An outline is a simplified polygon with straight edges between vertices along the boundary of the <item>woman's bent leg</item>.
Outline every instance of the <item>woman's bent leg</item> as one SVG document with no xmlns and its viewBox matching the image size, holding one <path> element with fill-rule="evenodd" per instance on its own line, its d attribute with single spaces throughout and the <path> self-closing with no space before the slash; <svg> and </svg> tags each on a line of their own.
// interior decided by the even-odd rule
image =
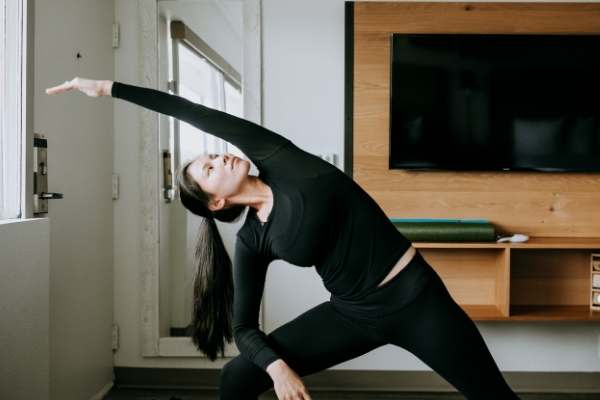
<svg viewBox="0 0 600 400">
<path fill-rule="evenodd" d="M 276 329 L 267 335 L 267 340 L 275 352 L 300 376 L 308 375 L 357 357 L 370 351 L 384 344 L 372 331 L 349 319 L 334 309 L 332 303 L 328 301 L 316 306 Z M 239 355 L 223 366 L 220 377 L 220 400 L 235 400 L 257 399 L 258 395 L 273 387 L 273 382 L 267 372 L 263 370 L 247 359 L 243 355 Z"/>
<path fill-rule="evenodd" d="M 225 364 L 220 371 L 219 396 L 220 400 L 245 399 L 257 400 L 258 394 L 263 392 L 274 385 L 268 374 L 260 368 L 240 354 Z"/>
<path fill-rule="evenodd" d="M 452 298 L 442 280 L 437 275 L 423 290 L 414 301 L 395 313 L 386 316 L 378 321 L 378 333 L 391 343 L 406 349 L 424 362 L 456 388 L 469 399 L 485 400 L 500 399 L 506 400 L 518 398 L 505 381 L 478 329 L 472 320 Z"/>
</svg>

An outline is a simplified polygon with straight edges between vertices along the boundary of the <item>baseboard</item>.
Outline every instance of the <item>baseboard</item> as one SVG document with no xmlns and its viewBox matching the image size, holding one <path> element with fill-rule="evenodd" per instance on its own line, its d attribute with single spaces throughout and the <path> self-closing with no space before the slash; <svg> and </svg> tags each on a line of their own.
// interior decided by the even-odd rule
<svg viewBox="0 0 600 400">
<path fill-rule="evenodd" d="M 326 370 L 302 378 L 305 384 L 313 391 L 325 390 L 348 391 L 398 391 L 457 392 L 454 388 L 436 373 L 432 371 L 368 371 Z M 218 389 L 219 369 L 140 368 L 131 367 L 114 367 L 116 387 L 199 389 Z M 503 372 L 504 377 L 513 390 L 519 393 L 600 393 L 600 372 Z"/>
<path fill-rule="evenodd" d="M 113 386 L 113 382 L 111 381 L 104 385 L 101 390 L 91 397 L 90 400 L 102 400 L 107 394 L 111 389 Z"/>
</svg>

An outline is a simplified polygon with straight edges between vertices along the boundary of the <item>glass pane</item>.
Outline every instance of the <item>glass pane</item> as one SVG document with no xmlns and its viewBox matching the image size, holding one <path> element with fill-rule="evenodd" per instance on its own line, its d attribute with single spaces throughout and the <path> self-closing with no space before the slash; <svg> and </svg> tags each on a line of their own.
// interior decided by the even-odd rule
<svg viewBox="0 0 600 400">
<path fill-rule="evenodd" d="M 186 46 L 178 43 L 179 61 L 179 95 L 197 103 L 213 108 L 218 108 L 218 98 L 216 94 L 216 76 L 210 64 Z M 214 136 L 207 134 L 202 134 L 202 131 L 184 122 L 180 122 L 180 159 L 182 163 L 189 159 L 197 157 L 201 153 L 212 152 Z"/>
<path fill-rule="evenodd" d="M 183 44 L 178 43 L 179 79 L 179 95 L 191 101 L 219 110 L 227 111 L 226 106 L 222 73 L 200 55 Z M 183 316 L 184 320 L 183 325 L 188 324 L 192 309 L 193 287 L 195 269 L 193 263 L 193 256 L 197 241 L 197 233 L 201 219 L 191 213 L 185 212 L 185 223 L 179 226 L 185 226 L 185 270 L 171 277 L 172 289 L 175 296 L 172 300 L 174 307 L 179 307 L 182 301 L 184 310 Z M 227 151 L 226 142 L 218 137 L 194 127 L 184 122 L 180 122 L 179 136 L 180 162 L 184 163 L 188 160 L 194 158 L 203 153 L 223 153 Z M 171 321 L 176 326 L 182 325 L 180 318 L 173 317 Z M 173 316 L 180 314 L 173 312 Z"/>
<path fill-rule="evenodd" d="M 225 109 L 227 113 L 234 115 L 238 117 L 242 118 L 244 117 L 243 108 L 243 102 L 241 90 L 239 90 L 232 85 L 225 79 L 224 85 L 225 101 Z M 227 151 L 240 157 L 247 159 L 247 158 L 241 150 L 234 145 L 228 142 L 227 147 Z"/>
<path fill-rule="evenodd" d="M 21 1 L 8 2 L 0 0 L 0 219 L 16 218 L 20 217 L 21 181 L 21 155 L 22 115 L 21 104 L 22 62 L 21 50 L 22 42 L 22 27 Z"/>
</svg>

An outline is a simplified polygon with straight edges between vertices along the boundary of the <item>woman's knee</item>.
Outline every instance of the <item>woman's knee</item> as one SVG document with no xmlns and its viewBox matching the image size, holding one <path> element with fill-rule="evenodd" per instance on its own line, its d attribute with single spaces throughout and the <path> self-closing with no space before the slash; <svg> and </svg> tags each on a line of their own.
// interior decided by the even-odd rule
<svg viewBox="0 0 600 400">
<path fill-rule="evenodd" d="M 223 366 L 219 375 L 219 390 L 221 399 L 231 399 L 254 398 L 272 386 L 272 381 L 269 375 L 263 370 L 242 356 L 238 355 Z"/>
</svg>

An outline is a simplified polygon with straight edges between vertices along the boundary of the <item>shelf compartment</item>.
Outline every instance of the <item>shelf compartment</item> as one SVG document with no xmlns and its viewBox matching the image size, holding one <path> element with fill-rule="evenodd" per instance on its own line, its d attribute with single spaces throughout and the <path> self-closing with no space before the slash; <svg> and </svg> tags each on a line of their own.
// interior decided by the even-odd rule
<svg viewBox="0 0 600 400">
<path fill-rule="evenodd" d="M 510 298 L 510 319 L 523 320 L 583 320 L 597 319 L 589 311 L 589 294 L 590 278 L 589 269 L 590 251 L 575 249 L 546 249 L 542 251 L 512 248 L 511 253 Z"/>
<path fill-rule="evenodd" d="M 509 269 L 508 250 L 500 248 L 422 248 L 418 250 L 426 260 L 440 276 L 455 302 L 459 304 L 473 320 L 484 320 L 506 318 L 509 314 Z"/>
</svg>

